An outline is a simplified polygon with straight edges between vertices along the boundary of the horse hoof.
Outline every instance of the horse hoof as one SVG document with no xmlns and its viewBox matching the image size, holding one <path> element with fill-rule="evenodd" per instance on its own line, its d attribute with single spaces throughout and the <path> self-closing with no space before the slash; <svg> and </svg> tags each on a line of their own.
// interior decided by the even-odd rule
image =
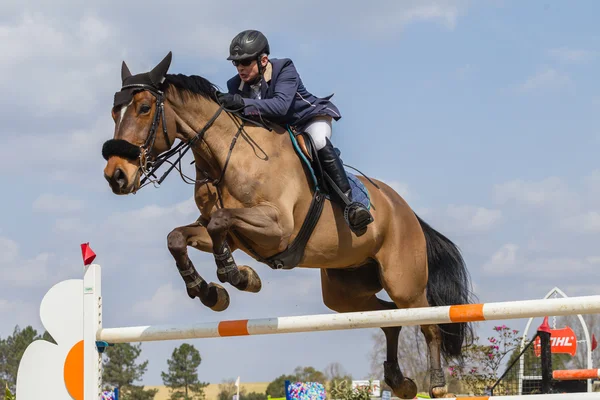
<svg viewBox="0 0 600 400">
<path fill-rule="evenodd" d="M 247 283 L 242 290 L 249 292 L 256 293 L 260 291 L 262 287 L 262 283 L 260 278 L 256 272 L 249 266 L 242 265 L 237 267 L 244 278 L 243 281 Z"/>
<path fill-rule="evenodd" d="M 213 310 L 218 312 L 223 311 L 228 308 L 230 302 L 230 298 L 228 292 L 220 285 L 212 282 L 208 284 L 208 294 L 205 299 L 201 299 L 203 304 L 207 306 Z"/>
<path fill-rule="evenodd" d="M 412 379 L 404 377 L 402 381 L 398 387 L 393 389 L 395 395 L 401 399 L 413 399 L 416 397 L 418 390 L 416 383 Z"/>
<path fill-rule="evenodd" d="M 443 398 L 447 397 L 448 391 L 447 386 L 442 386 L 440 387 L 435 387 L 430 389 L 430 396 L 433 398 Z"/>
</svg>

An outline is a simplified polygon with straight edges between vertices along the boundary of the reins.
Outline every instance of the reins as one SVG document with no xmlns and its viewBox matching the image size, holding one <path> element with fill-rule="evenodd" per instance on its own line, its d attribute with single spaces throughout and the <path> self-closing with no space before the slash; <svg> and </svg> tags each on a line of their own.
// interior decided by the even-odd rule
<svg viewBox="0 0 600 400">
<path fill-rule="evenodd" d="M 164 108 L 164 92 L 156 89 L 152 85 L 138 84 L 122 86 L 122 89 L 138 88 L 148 90 L 156 99 L 156 111 L 145 142 L 140 148 L 140 164 L 139 168 L 144 176 L 141 181 L 138 190 L 150 183 L 156 187 L 160 185 L 174 169 L 178 170 L 184 182 L 190 184 L 198 184 L 211 183 L 216 187 L 222 182 L 234 148 L 238 138 L 244 130 L 244 121 L 238 123 L 233 117 L 234 123 L 239 127 L 233 138 L 229 148 L 227 157 L 219 176 L 215 179 L 211 178 L 209 173 L 197 166 L 195 167 L 206 177 L 200 180 L 191 178 L 183 173 L 181 165 L 181 160 L 189 150 L 193 147 L 196 142 L 203 140 L 206 133 L 223 111 L 228 113 L 232 111 L 219 104 L 219 108 L 196 135 L 187 141 L 182 141 L 171 149 L 159 155 L 153 160 L 150 159 L 149 154 L 154 145 L 156 138 L 158 123 L 161 120 L 163 133 L 168 147 L 172 146 L 171 145 L 167 130 Z M 160 178 L 157 178 L 156 172 L 165 162 L 171 165 L 163 174 Z M 178 153 L 178 157 L 173 161 L 168 160 Z M 219 199 L 222 207 L 222 201 L 219 194 Z"/>
</svg>

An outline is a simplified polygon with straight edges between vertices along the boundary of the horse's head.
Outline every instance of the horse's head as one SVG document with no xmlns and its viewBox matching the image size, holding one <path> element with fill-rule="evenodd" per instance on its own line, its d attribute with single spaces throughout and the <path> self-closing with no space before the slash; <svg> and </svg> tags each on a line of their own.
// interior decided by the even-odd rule
<svg viewBox="0 0 600 400">
<path fill-rule="evenodd" d="M 126 194 L 135 193 L 140 186 L 142 172 L 146 172 L 158 155 L 170 149 L 176 137 L 175 123 L 174 118 L 166 118 L 169 111 L 164 104 L 164 97 L 163 86 L 171 61 L 172 55 L 170 51 L 167 56 L 149 72 L 132 75 L 127 66 L 123 61 L 121 74 L 122 82 L 122 89 L 115 94 L 112 115 L 115 125 L 114 137 L 103 145 L 102 154 L 107 163 L 104 169 L 104 175 L 112 190 L 116 194 Z"/>
</svg>

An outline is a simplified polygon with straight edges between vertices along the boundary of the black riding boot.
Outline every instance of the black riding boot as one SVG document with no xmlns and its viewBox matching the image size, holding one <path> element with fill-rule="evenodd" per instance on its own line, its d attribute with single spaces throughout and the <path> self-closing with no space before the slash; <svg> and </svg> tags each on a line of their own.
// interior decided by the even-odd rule
<svg viewBox="0 0 600 400">
<path fill-rule="evenodd" d="M 330 188 L 331 196 L 337 198 L 340 205 L 344 210 L 344 216 L 351 230 L 358 236 L 360 236 L 365 233 L 367 225 L 374 221 L 368 209 L 362 204 L 357 202 L 353 202 L 351 187 L 342 162 L 329 139 L 326 139 L 326 146 L 318 151 L 318 156 L 323 169 L 331 178 L 334 183 L 340 190 L 345 198 L 340 198 L 334 188 Z"/>
</svg>

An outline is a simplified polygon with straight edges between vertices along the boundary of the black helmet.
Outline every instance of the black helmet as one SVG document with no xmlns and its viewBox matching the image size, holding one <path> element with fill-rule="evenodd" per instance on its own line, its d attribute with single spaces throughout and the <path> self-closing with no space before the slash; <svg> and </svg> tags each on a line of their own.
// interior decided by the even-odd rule
<svg viewBox="0 0 600 400">
<path fill-rule="evenodd" d="M 244 30 L 234 37 L 230 45 L 230 55 L 226 60 L 239 60 L 257 57 L 264 53 L 269 54 L 270 52 L 269 44 L 267 38 L 260 31 L 254 30 Z"/>
</svg>

